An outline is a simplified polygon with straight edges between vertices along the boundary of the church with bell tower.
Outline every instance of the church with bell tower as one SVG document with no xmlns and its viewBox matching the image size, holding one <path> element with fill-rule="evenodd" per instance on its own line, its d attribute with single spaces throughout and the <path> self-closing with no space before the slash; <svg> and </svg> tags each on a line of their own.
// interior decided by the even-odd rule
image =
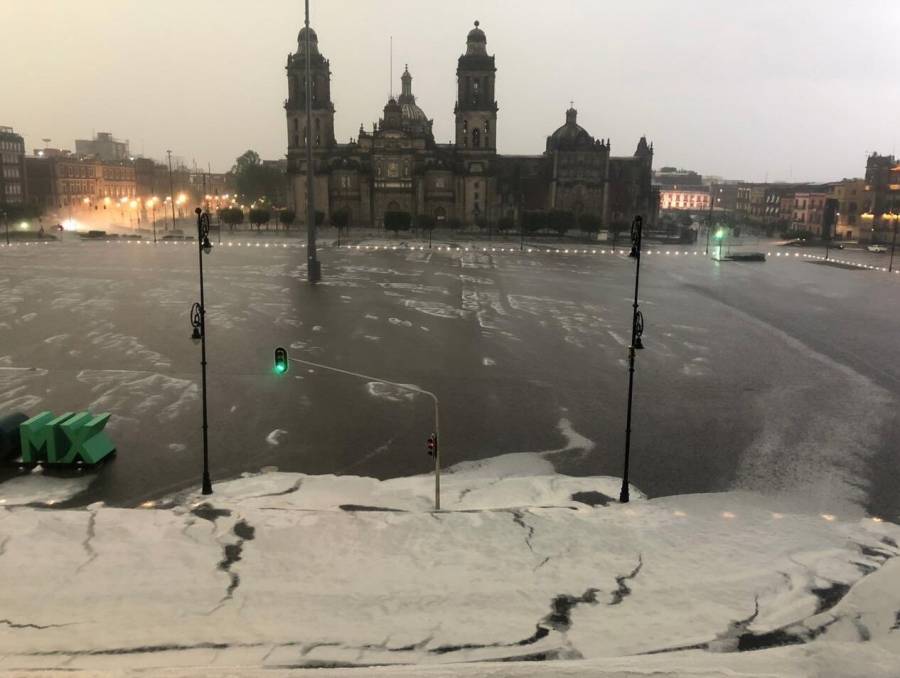
<svg viewBox="0 0 900 678">
<path fill-rule="evenodd" d="M 502 218 L 519 219 L 525 210 L 563 210 L 594 215 L 604 227 L 629 221 L 637 213 L 654 224 L 659 199 L 650 186 L 653 149 L 642 136 L 634 155 L 612 157 L 610 140 L 596 139 L 577 123 L 577 112 L 571 104 L 565 115 L 565 123 L 547 138 L 543 154 L 504 156 L 497 153 L 498 104 L 495 93 L 496 57 L 488 53 L 486 34 L 476 20 L 466 39 L 465 52 L 458 57 L 454 143 L 437 144 L 432 131 L 433 121 L 421 108 L 413 92 L 413 77 L 408 65 L 403 70 L 399 97 L 390 96 L 378 121 L 367 128 L 361 123 L 357 137 L 340 144 L 334 134 L 335 107 L 332 101 L 330 63 L 320 51 L 317 34 L 310 28 L 299 31 L 297 51 L 287 56 L 288 97 L 284 103 L 287 125 L 287 170 L 291 200 L 299 222 L 305 223 L 307 199 L 307 171 L 313 173 L 316 210 L 324 212 L 326 224 L 337 211 L 348 214 L 351 225 L 383 227 L 385 212 L 408 212 L 413 224 L 426 215 L 439 226 L 495 223 Z M 311 77 L 307 84 L 305 74 L 307 30 L 309 30 Z M 307 86 L 310 90 L 312 124 L 307 131 L 306 102 Z M 307 134 L 312 142 L 313 167 L 306 166 Z"/>
</svg>

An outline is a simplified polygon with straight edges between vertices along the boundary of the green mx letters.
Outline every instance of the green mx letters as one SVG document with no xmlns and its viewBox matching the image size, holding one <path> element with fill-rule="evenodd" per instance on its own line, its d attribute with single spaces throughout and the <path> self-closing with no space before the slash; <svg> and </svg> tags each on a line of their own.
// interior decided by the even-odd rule
<svg viewBox="0 0 900 678">
<path fill-rule="evenodd" d="M 56 417 L 50 411 L 45 411 L 22 423 L 19 427 L 22 457 L 22 461 L 26 463 L 45 462 L 49 464 L 71 465 L 81 461 L 88 464 L 95 464 L 116 450 L 109 437 L 103 430 L 110 416 L 108 413 L 95 416 L 86 411 L 77 413 L 68 412 Z"/>
</svg>

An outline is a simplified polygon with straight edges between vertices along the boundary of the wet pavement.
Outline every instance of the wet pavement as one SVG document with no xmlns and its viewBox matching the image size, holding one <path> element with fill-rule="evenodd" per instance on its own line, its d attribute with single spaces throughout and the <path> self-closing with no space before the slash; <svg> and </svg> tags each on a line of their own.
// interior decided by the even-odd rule
<svg viewBox="0 0 900 678">
<path fill-rule="evenodd" d="M 322 248 L 324 283 L 314 287 L 305 284 L 305 252 L 296 241 L 256 246 L 222 244 L 205 260 L 208 333 L 210 450 L 213 481 L 271 465 L 289 471 L 369 475 L 383 478 L 429 471 L 426 440 L 433 430 L 432 403 L 404 390 L 294 364 L 285 376 L 272 373 L 273 349 L 280 344 L 296 357 L 426 389 L 439 395 L 444 464 L 510 452 L 560 450 L 553 461 L 564 474 L 621 474 L 634 261 L 597 246 L 557 254 L 479 243 L 479 251 Z M 897 405 L 900 394 L 900 275 L 815 260 L 824 251 L 780 248 L 764 243 L 755 248 L 774 253 L 766 263 L 715 262 L 703 256 L 703 247 L 652 247 L 642 260 L 641 295 L 646 328 L 635 379 L 632 481 L 652 496 L 746 488 L 794 498 L 819 511 L 846 512 L 862 508 L 895 521 L 900 515 Z M 108 429 L 120 450 L 76 501 L 131 505 L 198 483 L 201 467 L 199 348 L 191 342 L 188 311 L 198 296 L 196 250 L 188 244 L 68 242 L 0 249 L 0 412 L 87 409 L 114 413 Z M 829 256 L 872 265 L 886 256 L 846 250 Z"/>
</svg>

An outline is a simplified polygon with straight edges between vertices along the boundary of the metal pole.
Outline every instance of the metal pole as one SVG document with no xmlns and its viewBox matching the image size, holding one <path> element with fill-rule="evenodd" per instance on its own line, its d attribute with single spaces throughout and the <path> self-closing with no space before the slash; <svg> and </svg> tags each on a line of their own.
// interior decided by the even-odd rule
<svg viewBox="0 0 900 678">
<path fill-rule="evenodd" d="M 208 495 L 213 494 L 209 471 L 207 404 L 206 351 L 205 310 L 203 271 L 203 243 L 204 239 L 203 216 L 201 210 L 197 207 L 198 231 L 198 248 L 200 283 L 200 320 L 201 344 L 202 392 L 202 424 L 203 446 L 203 462 L 202 495 Z"/>
<path fill-rule="evenodd" d="M 407 384 L 402 384 L 371 376 L 297 358 L 289 358 L 291 361 L 318 368 L 363 379 L 387 384 L 402 389 L 425 395 L 431 398 L 434 404 L 435 428 L 435 510 L 440 510 L 440 458 L 439 403 L 437 396 L 432 392 Z"/>
<path fill-rule="evenodd" d="M 173 184 L 171 150 L 167 150 L 170 191 L 170 198 L 172 210 L 172 229 L 175 230 L 175 200 Z"/>
<path fill-rule="evenodd" d="M 634 302 L 633 303 L 632 338 L 629 348 L 629 374 L 626 428 L 624 468 L 620 498 L 620 502 L 626 504 L 629 500 L 629 471 L 632 411 L 633 385 L 635 366 L 635 349 L 641 347 L 640 340 L 640 332 L 642 332 L 642 321 L 639 310 L 638 297 L 642 228 L 642 216 L 635 217 L 632 229 L 633 237 L 633 244 L 632 253 L 636 261 Z"/>
<path fill-rule="evenodd" d="M 309 16 L 309 0 L 305 0 L 305 26 L 306 30 L 305 49 L 306 139 L 307 210 L 308 238 L 307 248 L 308 278 L 309 283 L 317 283 L 321 278 L 321 272 L 316 250 L 316 234 L 314 188 L 312 144 L 312 123 L 311 108 L 312 104 L 311 95 L 312 84 L 311 79 L 311 48 Z"/>
<path fill-rule="evenodd" d="M 711 202 L 709 213 L 708 212 L 706 235 L 706 248 L 705 255 L 708 256 L 709 252 L 709 244 L 710 232 L 712 224 L 712 204 Z"/>
<path fill-rule="evenodd" d="M 155 202 L 154 202 L 152 207 L 153 231 L 153 238 L 155 244 L 157 241 L 156 225 L 155 210 Z"/>
<path fill-rule="evenodd" d="M 441 468 L 440 459 L 440 455 L 441 439 L 439 427 L 439 418 L 438 401 L 435 395 L 433 397 L 435 413 L 435 510 L 438 511 L 441 509 L 440 502 L 440 472 Z"/>
<path fill-rule="evenodd" d="M 893 234 L 892 241 L 891 254 L 889 268 L 889 272 L 892 272 L 893 261 L 897 236 L 897 219 L 900 218 L 900 214 L 895 214 L 892 219 L 893 225 Z"/>
<path fill-rule="evenodd" d="M 8 247 L 10 243 L 9 234 L 9 226 L 6 212 L 2 211 L 0 214 L 5 226 L 6 244 Z"/>
</svg>

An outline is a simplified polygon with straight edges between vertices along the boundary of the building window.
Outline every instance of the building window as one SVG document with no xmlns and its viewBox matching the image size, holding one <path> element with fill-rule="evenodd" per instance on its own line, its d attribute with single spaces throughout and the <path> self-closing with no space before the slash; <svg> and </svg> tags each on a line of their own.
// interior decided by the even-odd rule
<svg viewBox="0 0 900 678">
<path fill-rule="evenodd" d="M 473 130 L 472 137 L 472 142 L 473 148 L 480 148 L 481 143 L 480 138 L 480 130 L 476 128 Z"/>
</svg>

